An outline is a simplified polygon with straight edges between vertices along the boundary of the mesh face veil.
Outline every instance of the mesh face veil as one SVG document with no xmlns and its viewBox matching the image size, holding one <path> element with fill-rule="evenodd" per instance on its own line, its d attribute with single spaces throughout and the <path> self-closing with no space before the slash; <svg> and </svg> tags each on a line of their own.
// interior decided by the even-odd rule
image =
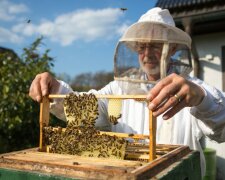
<svg viewBox="0 0 225 180">
<path fill-rule="evenodd" d="M 120 40 L 116 48 L 114 59 L 114 72 L 115 80 L 119 82 L 119 84 L 122 88 L 126 94 L 144 94 L 148 91 L 147 88 L 148 84 L 155 84 L 159 80 L 169 74 L 174 72 L 183 76 L 188 75 L 192 69 L 190 49 L 191 47 L 191 39 L 188 34 L 177 28 L 163 23 L 153 22 L 149 22 L 145 21 L 136 23 L 129 27 Z"/>
</svg>

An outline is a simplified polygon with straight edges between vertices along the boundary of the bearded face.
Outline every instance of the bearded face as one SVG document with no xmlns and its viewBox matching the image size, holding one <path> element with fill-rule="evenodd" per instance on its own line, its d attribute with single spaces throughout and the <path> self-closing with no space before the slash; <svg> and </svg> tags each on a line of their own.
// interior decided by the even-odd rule
<svg viewBox="0 0 225 180">
<path fill-rule="evenodd" d="M 137 51 L 139 55 L 139 61 L 140 65 L 143 70 L 147 75 L 150 81 L 151 80 L 158 80 L 160 77 L 160 61 L 162 49 L 162 44 L 156 43 L 149 44 L 145 43 L 138 44 L 138 46 Z"/>
</svg>

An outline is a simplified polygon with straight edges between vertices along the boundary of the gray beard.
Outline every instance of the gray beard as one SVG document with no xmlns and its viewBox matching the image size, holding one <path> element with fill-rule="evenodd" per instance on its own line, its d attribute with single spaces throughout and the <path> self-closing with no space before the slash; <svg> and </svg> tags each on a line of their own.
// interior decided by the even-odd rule
<svg viewBox="0 0 225 180">
<path fill-rule="evenodd" d="M 160 73 L 160 68 L 161 67 L 157 66 L 154 68 L 149 69 L 145 67 L 144 68 L 144 63 L 149 61 L 149 58 L 148 57 L 144 57 L 143 62 L 140 63 L 142 70 L 148 75 L 156 75 Z"/>
</svg>

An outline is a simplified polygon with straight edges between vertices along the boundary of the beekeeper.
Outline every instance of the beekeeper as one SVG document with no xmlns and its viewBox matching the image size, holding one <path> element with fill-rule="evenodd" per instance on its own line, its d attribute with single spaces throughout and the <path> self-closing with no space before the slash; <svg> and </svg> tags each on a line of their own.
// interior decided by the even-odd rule
<svg viewBox="0 0 225 180">
<path fill-rule="evenodd" d="M 168 10 L 159 8 L 153 8 L 143 15 L 137 22 L 130 26 L 119 41 L 115 51 L 114 62 L 114 68 L 115 80 L 98 91 L 94 90 L 88 91 L 97 94 L 113 94 L 117 95 L 126 94 L 147 94 L 148 105 L 145 103 L 132 100 L 127 100 L 123 102 L 121 116 L 117 125 L 110 124 L 108 120 L 107 107 L 107 100 L 99 100 L 99 117 L 96 122 L 96 127 L 100 129 L 119 132 L 143 134 L 149 134 L 148 109 L 152 110 L 154 116 L 157 116 L 157 143 L 188 145 L 191 149 L 200 151 L 202 172 L 204 173 L 205 169 L 205 161 L 199 141 L 202 136 L 205 135 L 218 142 L 225 142 L 225 98 L 224 93 L 208 85 L 199 79 L 190 77 L 189 74 L 191 70 L 191 57 L 190 53 L 191 45 L 191 39 L 186 33 L 176 27 L 173 19 Z M 42 97 L 48 94 L 67 94 L 74 91 L 66 83 L 55 79 L 49 73 L 45 72 L 36 76 L 31 85 L 29 95 L 35 100 L 40 102 Z M 65 119 L 63 108 L 62 100 L 56 99 L 51 106 L 51 112 L 61 119 Z"/>
</svg>

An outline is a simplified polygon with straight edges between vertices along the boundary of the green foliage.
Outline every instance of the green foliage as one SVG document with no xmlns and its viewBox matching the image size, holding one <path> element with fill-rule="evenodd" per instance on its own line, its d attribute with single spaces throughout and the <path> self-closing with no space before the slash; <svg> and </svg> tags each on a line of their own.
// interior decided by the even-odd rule
<svg viewBox="0 0 225 180">
<path fill-rule="evenodd" d="M 53 59 L 48 56 L 49 50 L 45 50 L 42 54 L 37 51 L 39 47 L 43 38 L 41 37 L 31 44 L 31 46 L 23 49 L 24 51 L 20 58 L 12 51 L 9 50 L 4 52 L 0 53 L 0 94 L 1 92 L 0 101 L 0 152 L 5 152 L 22 149 L 30 147 L 37 146 L 39 139 L 39 104 L 31 100 L 28 95 L 30 85 L 36 74 L 46 71 L 50 71 L 53 64 Z"/>
</svg>

